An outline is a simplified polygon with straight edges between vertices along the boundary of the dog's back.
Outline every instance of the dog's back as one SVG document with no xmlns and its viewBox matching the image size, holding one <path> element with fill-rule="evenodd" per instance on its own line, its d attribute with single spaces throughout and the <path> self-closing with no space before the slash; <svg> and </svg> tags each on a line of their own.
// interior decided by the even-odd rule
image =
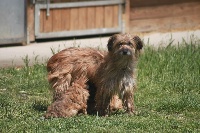
<svg viewBox="0 0 200 133">
<path fill-rule="evenodd" d="M 101 63 L 104 59 L 104 53 L 96 49 L 88 48 L 68 48 L 52 56 L 49 60 L 47 66 L 48 76 L 48 80 L 50 84 L 53 89 L 54 96 L 53 97 L 54 101 L 58 98 L 59 98 L 61 93 L 68 89 L 71 84 L 71 83 L 75 81 L 75 77 L 80 77 L 82 73 L 86 72 L 86 77 L 89 79 L 93 79 L 95 72 L 97 68 Z"/>
<path fill-rule="evenodd" d="M 47 64 L 47 69 L 49 76 L 49 81 L 51 81 L 53 77 L 50 76 L 53 75 L 58 75 L 56 76 L 62 75 L 68 73 L 70 73 L 77 76 L 77 74 L 73 73 L 74 70 L 79 69 L 79 70 L 83 69 L 92 69 L 96 67 L 101 63 L 104 58 L 104 53 L 96 49 L 88 48 L 68 48 L 52 56 L 49 60 Z M 88 72 L 88 77 L 89 77 L 93 74 L 89 73 Z"/>
</svg>

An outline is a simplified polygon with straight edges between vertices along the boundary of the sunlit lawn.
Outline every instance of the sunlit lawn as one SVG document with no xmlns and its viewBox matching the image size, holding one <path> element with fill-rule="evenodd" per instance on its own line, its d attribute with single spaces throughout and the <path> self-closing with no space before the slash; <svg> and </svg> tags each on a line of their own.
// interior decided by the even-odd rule
<svg viewBox="0 0 200 133">
<path fill-rule="evenodd" d="M 111 133 L 136 132 L 156 132 L 160 133 L 165 132 L 200 132 L 200 43 L 198 42 L 194 44 L 179 44 L 182 46 L 169 46 L 165 48 L 154 49 L 149 47 L 144 48 L 144 52 L 141 56 L 137 66 L 138 80 L 138 88 L 135 94 L 135 98 L 136 114 L 131 116 L 123 113 L 123 111 L 108 117 L 99 117 L 95 115 L 83 115 L 70 118 L 51 119 L 45 120 L 42 117 L 47 107 L 51 102 L 52 95 L 49 91 L 49 86 L 47 80 L 46 64 L 36 64 L 30 67 L 28 65 L 28 59 L 24 60 L 26 66 L 22 68 L 4 68 L 0 69 L 0 132 L 6 133 L 13 132 L 54 132 L 107 132 Z"/>
</svg>

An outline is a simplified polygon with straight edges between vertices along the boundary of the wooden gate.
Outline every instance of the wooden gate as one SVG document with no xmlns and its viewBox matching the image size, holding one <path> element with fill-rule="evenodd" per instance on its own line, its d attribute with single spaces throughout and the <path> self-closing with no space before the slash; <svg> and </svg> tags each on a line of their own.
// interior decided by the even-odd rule
<svg viewBox="0 0 200 133">
<path fill-rule="evenodd" d="M 48 38 L 59 37 L 74 36 L 89 35 L 100 34 L 111 33 L 122 32 L 122 4 L 124 4 L 124 0 L 106 0 L 102 1 L 93 1 L 77 2 L 55 3 L 48 3 L 44 4 L 36 3 L 35 8 L 35 37 L 38 38 Z"/>
</svg>

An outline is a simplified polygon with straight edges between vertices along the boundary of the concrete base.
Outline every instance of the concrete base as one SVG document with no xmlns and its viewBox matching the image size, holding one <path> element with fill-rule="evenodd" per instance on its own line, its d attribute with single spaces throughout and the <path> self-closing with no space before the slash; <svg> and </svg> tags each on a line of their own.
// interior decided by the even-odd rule
<svg viewBox="0 0 200 133">
<path fill-rule="evenodd" d="M 102 37 L 81 39 L 73 40 L 55 41 L 39 43 L 33 43 L 29 45 L 25 46 L 0 47 L 0 67 L 14 67 L 22 66 L 26 65 L 24 60 L 28 59 L 30 65 L 34 64 L 35 62 L 44 63 L 55 53 L 69 47 L 93 47 L 102 49 L 106 49 L 107 42 L 109 38 L 109 36 L 105 37 Z M 155 47 L 163 46 L 167 46 L 171 41 L 173 45 L 180 44 L 184 41 L 188 43 L 192 41 L 199 41 L 200 39 L 200 30 L 195 30 L 197 31 L 178 32 L 168 33 L 158 33 L 146 35 L 142 35 L 141 38 L 143 38 L 145 45 L 151 45 Z"/>
</svg>

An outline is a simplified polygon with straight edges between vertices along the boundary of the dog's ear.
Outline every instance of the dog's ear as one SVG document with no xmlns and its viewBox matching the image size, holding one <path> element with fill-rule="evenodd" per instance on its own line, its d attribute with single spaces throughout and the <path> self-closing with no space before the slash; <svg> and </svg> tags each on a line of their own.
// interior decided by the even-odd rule
<svg viewBox="0 0 200 133">
<path fill-rule="evenodd" d="M 107 47 L 109 52 L 113 50 L 112 49 L 114 44 L 115 39 L 115 35 L 114 35 L 110 37 L 108 41 Z"/>
<path fill-rule="evenodd" d="M 137 50 L 141 50 L 143 47 L 143 43 L 141 39 L 137 36 L 134 36 L 133 39 L 134 43 L 135 42 Z"/>
</svg>

